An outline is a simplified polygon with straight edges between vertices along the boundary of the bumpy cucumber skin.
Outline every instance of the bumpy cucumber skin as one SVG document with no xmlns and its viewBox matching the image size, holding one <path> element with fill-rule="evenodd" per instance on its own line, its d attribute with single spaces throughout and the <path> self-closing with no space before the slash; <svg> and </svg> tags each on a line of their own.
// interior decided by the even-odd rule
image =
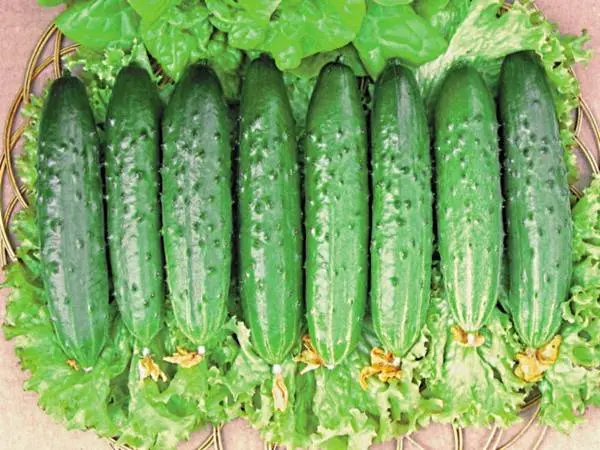
<svg viewBox="0 0 600 450">
<path fill-rule="evenodd" d="M 433 232 L 430 145 L 427 117 L 416 81 L 409 70 L 393 63 L 385 69 L 376 83 L 371 121 L 373 206 L 371 241 L 371 288 L 370 301 L 373 326 L 385 349 L 400 357 L 404 356 L 419 337 L 425 320 L 429 303 Z"/>
<path fill-rule="evenodd" d="M 37 213 L 40 235 L 42 278 L 51 319 L 60 344 L 68 357 L 75 359 L 82 368 L 93 368 L 107 339 L 109 320 L 108 313 L 109 295 L 102 184 L 100 162 L 100 147 L 93 116 L 83 84 L 75 77 L 63 77 L 53 83 L 41 117 L 39 140 L 37 193 Z"/>
<path fill-rule="evenodd" d="M 244 313 L 257 353 L 270 364 L 281 363 L 298 342 L 302 309 L 302 231 L 300 185 L 295 127 L 291 109 L 281 74 L 270 60 L 261 58 L 250 65 L 242 88 L 241 107 L 238 198 L 239 202 L 239 228 L 241 291 L 241 299 Z"/>
<path fill-rule="evenodd" d="M 450 308 L 458 325 L 466 332 L 475 332 L 485 325 L 498 299 L 502 256 L 503 229 L 502 218 L 502 202 L 499 158 L 498 127 L 493 99 L 480 75 L 471 68 L 464 67 L 452 70 L 441 88 L 435 113 L 436 137 L 435 151 L 437 182 L 437 216 L 439 247 L 442 273 Z"/>
<path fill-rule="evenodd" d="M 500 105 L 505 151 L 505 175 L 504 184 L 507 202 L 508 251 L 509 261 L 509 287 L 508 304 L 517 332 L 527 346 L 537 348 L 545 344 L 557 333 L 561 320 L 561 303 L 567 299 L 571 277 L 572 227 L 566 163 L 560 139 L 558 122 L 544 71 L 535 54 L 523 52 L 511 55 L 505 59 L 502 67 Z"/>
<path fill-rule="evenodd" d="M 367 294 L 367 280 L 369 229 L 369 193 L 367 159 L 367 138 L 366 125 L 356 78 L 348 67 L 338 64 L 329 64 L 322 69 L 308 108 L 305 145 L 306 283 L 307 320 L 312 342 L 328 366 L 336 366 L 353 350 L 359 337 Z"/>
<path fill-rule="evenodd" d="M 231 242 L 232 230 L 231 157 L 231 123 L 226 102 L 218 79 L 212 70 L 199 64 L 189 67 L 177 86 L 164 114 L 163 125 L 162 203 L 164 243 L 169 293 L 176 321 L 181 331 L 196 345 L 206 345 L 220 332 L 226 316 L 231 274 L 232 256 Z"/>
<path fill-rule="evenodd" d="M 108 108 L 106 124 L 106 180 L 108 200 L 107 222 L 110 258 L 114 293 L 124 322 L 134 337 L 143 345 L 149 345 L 162 326 L 165 295 L 163 270 L 164 264 L 161 233 L 159 174 L 160 126 L 161 104 L 156 87 L 146 70 L 136 66 L 129 66 L 121 70 L 116 81 Z"/>
</svg>

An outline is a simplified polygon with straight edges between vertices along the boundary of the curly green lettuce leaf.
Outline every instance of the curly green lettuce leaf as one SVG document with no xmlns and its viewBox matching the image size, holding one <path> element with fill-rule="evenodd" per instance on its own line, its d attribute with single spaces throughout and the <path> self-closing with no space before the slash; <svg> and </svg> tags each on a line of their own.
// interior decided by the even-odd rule
<svg viewBox="0 0 600 450">
<path fill-rule="evenodd" d="M 598 300 L 600 296 L 600 178 L 596 177 L 591 186 L 585 192 L 585 196 L 573 207 L 573 281 L 570 300 L 564 305 L 563 312 L 564 323 L 561 332 L 563 338 L 558 361 L 546 373 L 539 386 L 541 396 L 540 421 L 564 432 L 570 432 L 574 426 L 582 421 L 585 408 L 590 405 L 600 405 L 600 306 Z"/>
<path fill-rule="evenodd" d="M 181 367 L 165 362 L 164 357 L 173 354 L 177 347 L 192 349 L 191 344 L 176 327 L 172 314 L 168 314 L 168 325 L 158 336 L 149 348 L 134 347 L 128 373 L 124 378 L 125 385 L 120 387 L 126 394 L 123 417 L 119 424 L 118 433 L 114 433 L 120 444 L 134 447 L 161 450 L 174 450 L 180 441 L 188 439 L 192 432 L 211 423 L 225 423 L 240 415 L 240 405 L 231 401 L 232 397 L 225 384 L 225 370 L 238 353 L 237 346 L 231 337 L 231 326 L 224 327 L 207 349 L 207 356 L 198 365 L 188 368 Z M 147 350 L 167 379 L 155 381 L 150 379 L 142 380 L 140 376 L 139 362 Z"/>
<path fill-rule="evenodd" d="M 208 423 L 225 423 L 240 415 L 241 404 L 235 401 L 227 385 L 227 372 L 239 354 L 240 349 L 233 336 L 236 329 L 236 320 L 234 316 L 217 331 L 206 342 L 205 348 L 206 354 L 201 363 L 191 368 L 177 367 L 171 378 L 168 388 L 163 393 L 164 398 L 176 398 L 179 403 L 195 410 L 198 426 Z M 168 311 L 167 318 L 168 334 L 165 340 L 165 350 L 168 355 L 174 354 L 178 348 L 195 351 L 193 343 L 180 331 L 173 316 L 172 311 Z"/>
<path fill-rule="evenodd" d="M 363 0 L 342 1 L 338 0 L 329 1 L 309 0 L 300 2 L 292 0 L 245 0 L 234 2 L 223 0 L 207 0 L 206 5 L 212 14 L 211 21 L 218 28 L 228 34 L 230 45 L 243 50 L 256 50 L 270 53 L 281 70 L 296 68 L 303 58 L 321 52 L 331 51 L 346 45 L 355 38 L 365 13 L 365 5 Z"/>
<path fill-rule="evenodd" d="M 200 60 L 205 60 L 214 68 L 222 82 L 227 97 L 232 99 L 238 96 L 240 77 L 238 71 L 243 58 L 242 52 L 238 49 L 228 45 L 228 35 L 215 30 L 209 19 L 209 12 L 203 2 L 192 0 L 94 0 L 90 2 L 80 1 L 69 7 L 57 19 L 57 26 L 71 39 L 83 45 L 84 50 L 79 52 L 80 56 L 90 57 L 91 51 L 101 52 L 106 51 L 113 52 L 117 49 L 129 50 L 133 45 L 134 51 L 123 53 L 122 57 L 131 54 L 141 57 L 140 46 L 135 42 L 141 38 L 148 52 L 154 57 L 168 76 L 177 81 L 187 66 Z"/>
<path fill-rule="evenodd" d="M 185 337 L 178 327 L 172 311 L 168 309 L 166 317 L 166 325 L 150 347 L 142 349 L 134 346 L 126 388 L 128 397 L 126 418 L 121 424 L 118 435 L 118 443 L 138 448 L 144 448 L 160 450 L 174 450 L 180 441 L 188 439 L 191 433 L 209 424 L 226 423 L 241 415 L 241 406 L 239 402 L 235 402 L 226 382 L 227 371 L 239 352 L 239 348 L 232 336 L 234 319 L 216 331 L 206 343 L 206 354 L 200 363 L 192 367 L 183 367 L 168 362 L 163 358 L 173 355 L 179 347 L 189 351 L 196 351 L 191 341 Z M 166 377 L 165 381 L 141 380 L 138 364 L 144 352 L 148 352 Z"/>
<path fill-rule="evenodd" d="M 236 333 L 237 339 L 240 346 L 240 353 L 234 362 L 228 375 L 228 386 L 234 398 L 243 404 L 244 416 L 252 426 L 259 430 L 263 439 L 269 442 L 275 442 L 293 448 L 307 448 L 312 445 L 318 425 L 318 417 L 313 412 L 313 404 L 317 389 L 314 372 L 300 375 L 298 366 L 291 358 L 280 366 L 289 397 L 288 407 L 283 411 L 276 410 L 272 392 L 274 380 L 273 368 L 263 361 L 254 350 L 250 338 L 250 332 L 241 321 L 237 326 Z"/>
<path fill-rule="evenodd" d="M 596 176 L 590 187 L 585 190 L 584 196 L 575 206 L 572 211 L 573 227 L 573 236 L 574 280 L 575 284 L 589 287 L 598 286 L 598 265 L 600 258 L 600 177 Z"/>
<path fill-rule="evenodd" d="M 238 351 L 237 346 L 231 337 L 228 337 L 220 350 L 209 355 L 199 364 L 190 368 L 179 367 L 171 378 L 168 387 L 162 394 L 162 401 L 167 404 L 176 403 L 180 409 L 192 412 L 195 417 L 195 429 L 211 423 L 216 424 L 226 423 L 241 415 L 240 404 L 234 400 L 226 383 L 226 371 Z"/>
<path fill-rule="evenodd" d="M 272 368 L 256 355 L 252 347 L 249 330 L 241 322 L 236 331 L 241 350 L 230 371 L 228 386 L 234 397 L 243 403 L 246 419 L 261 432 L 263 439 L 293 448 L 352 449 L 363 449 L 376 442 L 414 431 L 427 423 L 432 414 L 440 408 L 439 401 L 424 398 L 420 391 L 420 381 L 425 374 L 419 367 L 428 347 L 425 334 L 402 362 L 403 379 L 384 384 L 375 377 L 370 378 L 367 391 L 361 388 L 359 382 L 361 369 L 370 363 L 370 350 L 379 344 L 367 323 L 364 334 L 356 351 L 352 353 L 344 363 L 331 370 L 323 368 L 304 374 L 299 373 L 303 369 L 290 359 L 282 368 L 289 395 L 288 408 L 284 411 L 276 410 L 272 395 L 273 379 Z"/>
<path fill-rule="evenodd" d="M 359 32 L 353 43 L 357 50 L 364 65 L 371 76 L 375 79 L 385 66 L 387 60 L 391 58 L 400 58 L 406 63 L 412 65 L 420 65 L 437 57 L 445 51 L 448 44 L 442 35 L 424 19 L 417 14 L 411 6 L 401 4 L 390 6 L 381 5 L 370 0 L 368 4 L 367 12 Z"/>
<path fill-rule="evenodd" d="M 432 347 L 422 364 L 430 370 L 423 396 L 440 402 L 441 408 L 433 414 L 433 420 L 442 423 L 452 423 L 459 426 L 488 426 L 492 424 L 504 427 L 520 420 L 519 413 L 527 393 L 525 384 L 513 374 L 514 357 L 519 350 L 519 345 L 509 317 L 496 308 L 486 329 L 481 331 L 485 339 L 484 344 L 478 348 L 464 347 L 454 341 L 450 328 L 454 324 L 447 303 L 443 295 L 433 295 L 429 313 L 427 328 L 433 331 L 435 338 L 431 342 Z"/>
<path fill-rule="evenodd" d="M 250 332 L 241 321 L 235 327 L 236 336 L 240 349 L 239 353 L 235 359 L 227 376 L 226 385 L 232 396 L 233 401 L 238 402 L 242 405 L 245 417 L 251 425 L 260 430 L 263 439 L 273 442 L 285 443 L 293 448 L 307 446 L 309 442 L 309 434 L 303 423 L 309 416 L 310 401 L 312 397 L 312 391 L 309 385 L 305 385 L 305 390 L 296 391 L 296 365 L 291 359 L 280 365 L 289 397 L 289 403 L 285 411 L 280 411 L 276 409 L 272 393 L 274 378 L 273 368 L 260 358 L 254 350 L 250 338 Z"/>
<path fill-rule="evenodd" d="M 600 405 L 600 397 L 597 392 L 600 387 L 600 372 L 597 367 L 600 362 L 598 356 L 598 349 L 592 349 L 593 357 L 589 352 L 590 343 L 581 338 L 575 329 L 562 331 L 563 339 L 558 360 L 545 374 L 544 378 L 539 384 L 539 389 L 541 396 L 539 419 L 541 423 L 548 425 L 564 433 L 570 433 L 576 425 L 584 421 L 583 413 L 588 405 Z M 576 362 L 582 358 L 575 354 L 579 351 L 587 354 L 583 357 L 588 360 L 595 359 L 596 367 L 587 367 Z"/>
<path fill-rule="evenodd" d="M 162 395 L 161 390 L 166 387 L 162 381 L 156 382 L 150 379 L 141 381 L 138 366 L 141 357 L 139 351 L 135 351 L 129 368 L 128 391 L 129 395 L 128 408 L 128 421 L 121 426 L 118 442 L 136 448 L 174 450 L 179 442 L 188 438 L 197 425 L 197 417 L 195 409 L 191 405 L 179 402 L 177 396 Z M 166 365 L 159 359 L 164 353 L 153 348 L 152 355 L 156 363 L 160 365 L 162 370 L 166 370 Z"/>
<path fill-rule="evenodd" d="M 419 340 L 401 362 L 402 380 L 383 383 L 375 377 L 368 378 L 368 390 L 362 390 L 358 385 L 359 374 L 362 368 L 369 364 L 371 348 L 380 346 L 370 325 L 367 321 L 357 350 L 350 355 L 346 362 L 332 371 L 319 369 L 315 374 L 317 388 L 313 408 L 314 413 L 319 420 L 318 433 L 314 441 L 319 448 L 327 448 L 327 444 L 333 443 L 332 448 L 347 448 L 360 449 L 367 448 L 369 444 L 388 440 L 398 436 L 408 434 L 426 425 L 433 414 L 439 410 L 440 405 L 437 399 L 425 398 L 421 392 L 422 381 L 428 374 L 421 366 L 421 362 L 426 355 L 430 346 L 430 337 L 424 333 Z M 337 447 L 341 442 L 345 446 Z"/>
<path fill-rule="evenodd" d="M 61 13 L 56 19 L 56 25 L 65 35 L 74 41 L 94 50 L 101 51 L 110 46 L 114 47 L 129 48 L 138 34 L 139 18 L 134 9 L 124 0 L 92 0 L 88 1 L 78 1 Z"/>
<path fill-rule="evenodd" d="M 40 95 L 31 95 L 28 103 L 22 108 L 21 113 L 27 122 L 23 135 L 23 148 L 21 154 L 16 158 L 15 163 L 20 180 L 25 190 L 25 195 L 30 203 L 35 200 L 37 174 L 36 169 L 38 145 L 39 127 L 39 123 L 44 103 L 50 89 L 45 88 Z M 20 221 L 24 223 L 35 225 L 35 221 Z M 19 226 L 17 222 L 13 222 L 12 226 Z M 21 246 L 23 245 L 21 240 Z"/>
</svg>

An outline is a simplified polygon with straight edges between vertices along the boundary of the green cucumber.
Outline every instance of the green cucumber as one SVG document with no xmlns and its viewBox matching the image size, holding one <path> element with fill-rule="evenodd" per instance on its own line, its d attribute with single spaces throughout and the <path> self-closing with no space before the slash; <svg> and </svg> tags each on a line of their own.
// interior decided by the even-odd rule
<svg viewBox="0 0 600 450">
<path fill-rule="evenodd" d="M 367 138 L 366 125 L 357 80 L 350 68 L 340 64 L 332 63 L 325 66 L 320 74 L 308 108 L 305 146 L 306 286 L 307 317 L 310 336 L 317 351 L 329 367 L 337 365 L 353 350 L 358 340 L 367 296 L 367 282 L 369 227 L 369 189 L 367 159 Z"/>
<path fill-rule="evenodd" d="M 440 259 L 446 293 L 453 316 L 462 330 L 469 333 L 475 332 L 485 325 L 498 299 L 501 269 L 503 236 L 502 213 L 501 177 L 499 159 L 498 126 L 493 98 L 481 76 L 472 68 L 465 67 L 452 70 L 441 87 L 435 114 L 436 140 L 435 151 L 437 182 L 437 216 Z"/>
<path fill-rule="evenodd" d="M 302 307 L 302 232 L 300 184 L 295 126 L 289 101 L 281 73 L 270 60 L 261 58 L 253 62 L 247 71 L 241 94 L 239 168 L 238 198 L 239 202 L 239 227 L 241 298 L 244 313 L 257 353 L 270 364 L 280 364 L 298 342 Z"/>
<path fill-rule="evenodd" d="M 176 321 L 180 329 L 195 345 L 206 346 L 219 334 L 226 317 L 231 275 L 232 257 L 231 239 L 232 233 L 231 156 L 232 152 L 231 135 L 232 126 L 227 105 L 217 77 L 210 68 L 197 64 L 189 67 L 175 89 L 165 112 L 163 122 L 162 203 L 164 244 L 169 294 Z"/>
<path fill-rule="evenodd" d="M 562 317 L 562 303 L 567 299 L 571 277 L 572 230 L 567 173 L 552 96 L 543 68 L 534 53 L 522 52 L 507 57 L 503 63 L 500 90 L 500 107 L 503 130 L 505 157 L 505 185 L 508 241 L 509 277 L 508 304 L 517 332 L 527 346 L 538 349 L 545 344 L 557 333 Z"/>
<path fill-rule="evenodd" d="M 430 142 L 426 114 L 416 81 L 410 70 L 394 64 L 387 67 L 378 80 L 375 88 L 373 109 L 371 119 L 373 210 L 371 238 L 371 285 L 370 302 L 373 325 L 377 335 L 386 350 L 399 357 L 403 357 L 419 337 L 424 324 L 429 303 L 433 232 L 431 178 Z"/>
<path fill-rule="evenodd" d="M 156 87 L 145 69 L 132 65 L 121 70 L 116 81 L 108 108 L 106 124 L 106 154 L 107 222 L 110 258 L 114 292 L 123 321 L 134 337 L 144 346 L 148 346 L 162 326 L 165 295 L 163 270 L 164 262 L 161 235 L 161 225 L 159 195 L 159 165 L 161 104 Z"/>
<path fill-rule="evenodd" d="M 103 196 L 100 161 L 100 147 L 94 119 L 83 84 L 77 78 L 66 76 L 53 82 L 42 113 L 40 126 L 37 171 L 37 218 L 40 234 L 42 278 L 50 316 L 59 342 L 67 356 L 75 360 L 84 369 L 93 368 L 107 339 L 109 320 L 109 290 L 105 235 Z"/>
</svg>

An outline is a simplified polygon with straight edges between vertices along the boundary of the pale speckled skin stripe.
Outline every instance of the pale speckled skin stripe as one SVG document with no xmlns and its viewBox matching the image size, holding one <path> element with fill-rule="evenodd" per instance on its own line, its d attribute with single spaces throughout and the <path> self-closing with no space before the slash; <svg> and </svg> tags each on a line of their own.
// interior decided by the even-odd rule
<svg viewBox="0 0 600 450">
<path fill-rule="evenodd" d="M 567 173 L 552 96 L 543 70 L 536 57 L 528 53 L 520 53 L 507 57 L 502 68 L 500 107 L 503 123 L 505 154 L 505 181 L 509 258 L 509 287 L 508 304 L 517 331 L 527 347 L 538 348 L 547 343 L 557 333 L 561 320 L 561 303 L 567 299 L 571 276 L 572 228 Z"/>
<path fill-rule="evenodd" d="M 372 176 L 373 194 L 373 212 L 371 238 L 371 312 L 374 328 L 386 351 L 391 351 L 397 357 L 404 356 L 420 336 L 429 304 L 433 231 L 430 144 L 427 119 L 417 85 L 411 73 L 397 64 L 388 67 L 381 75 L 376 86 L 371 121 L 373 172 Z"/>
<path fill-rule="evenodd" d="M 367 293 L 368 239 L 369 219 L 366 126 L 356 79 L 350 68 L 337 64 L 331 64 L 324 67 L 320 75 L 311 100 L 307 117 L 307 134 L 305 143 L 306 285 L 307 319 L 311 340 L 328 367 L 332 367 L 340 363 L 354 348 L 359 338 Z"/>
<path fill-rule="evenodd" d="M 503 228 L 498 135 L 494 101 L 483 80 L 477 72 L 469 68 L 459 68 L 450 73 L 440 90 L 440 95 L 435 113 L 436 142 L 435 147 L 437 198 L 437 220 L 440 257 L 446 295 L 456 323 L 466 332 L 475 332 L 485 325 L 498 299 L 502 254 Z"/>
</svg>

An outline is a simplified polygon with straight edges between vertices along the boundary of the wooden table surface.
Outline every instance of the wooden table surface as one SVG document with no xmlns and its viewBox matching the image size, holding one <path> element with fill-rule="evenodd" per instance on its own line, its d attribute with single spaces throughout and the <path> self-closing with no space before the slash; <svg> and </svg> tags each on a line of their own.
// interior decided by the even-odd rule
<svg viewBox="0 0 600 450">
<path fill-rule="evenodd" d="M 110 446 L 90 432 L 68 431 L 48 417 L 36 405 L 36 394 L 24 392 L 22 386 L 26 376 L 19 368 L 11 343 L 5 341 L 0 332 L 0 450 L 108 450 Z M 38 6 L 34 0 L 0 0 L 0 124 L 4 124 L 9 105 L 21 84 L 26 64 L 31 52 L 41 33 L 60 9 L 44 9 Z M 596 116 L 600 117 L 600 29 L 600 3 L 595 0 L 538 0 L 537 4 L 549 18 L 559 23 L 562 31 L 576 33 L 585 28 L 590 32 L 597 55 L 587 67 L 577 67 L 577 73 L 582 84 L 582 90 Z M 540 448 L 546 450 L 589 450 L 600 449 L 600 411 L 592 410 L 587 413 L 588 421 L 577 428 L 570 437 L 549 430 Z M 263 448 L 256 432 L 250 429 L 240 420 L 225 427 L 224 443 L 226 450 L 258 450 Z M 448 427 L 434 426 L 422 431 L 414 437 L 426 449 L 439 449 L 452 448 L 452 433 Z M 470 430 L 466 433 L 465 448 L 470 449 L 481 448 L 490 430 Z M 513 449 L 530 449 L 542 429 L 535 427 Z M 192 441 L 181 445 L 181 449 L 193 449 L 201 439 L 201 432 Z M 0 296 L 0 322 L 4 321 L 4 306 L 6 291 L 1 291 Z M 377 450 L 392 449 L 392 444 L 375 446 Z M 405 442 L 405 449 L 417 448 L 409 442 Z M 514 430 L 505 431 L 505 436 L 509 436 Z"/>
</svg>

